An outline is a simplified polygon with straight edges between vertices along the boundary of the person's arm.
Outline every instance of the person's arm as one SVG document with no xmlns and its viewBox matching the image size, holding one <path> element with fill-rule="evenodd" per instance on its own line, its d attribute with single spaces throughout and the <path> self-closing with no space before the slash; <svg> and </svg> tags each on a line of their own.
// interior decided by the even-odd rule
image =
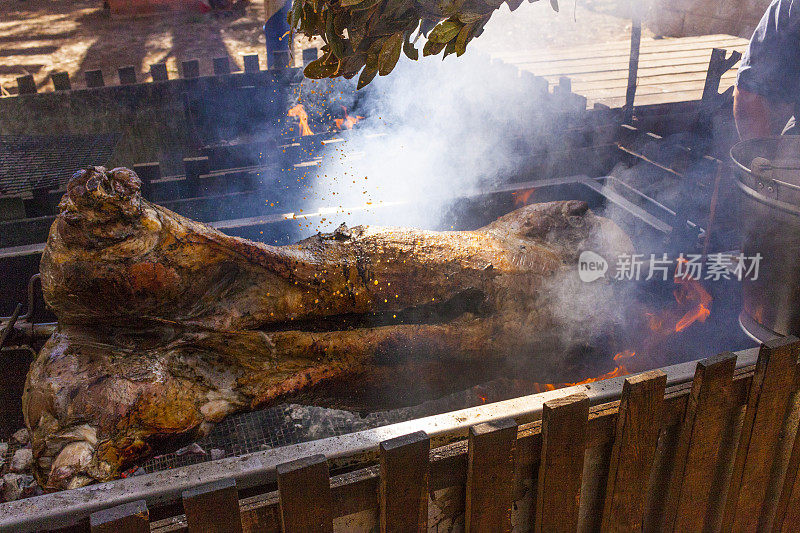
<svg viewBox="0 0 800 533">
<path fill-rule="evenodd" d="M 759 137 L 767 137 L 779 134 L 790 117 L 793 109 L 791 104 L 777 100 L 771 99 L 756 93 L 737 87 L 734 93 L 733 112 L 737 129 L 741 139 L 746 140 Z"/>
<path fill-rule="evenodd" d="M 755 30 L 738 70 L 734 103 L 734 115 L 741 139 L 776 135 L 780 133 L 791 115 L 800 90 L 798 83 L 800 71 L 800 9 L 798 0 L 773 0 Z"/>
</svg>

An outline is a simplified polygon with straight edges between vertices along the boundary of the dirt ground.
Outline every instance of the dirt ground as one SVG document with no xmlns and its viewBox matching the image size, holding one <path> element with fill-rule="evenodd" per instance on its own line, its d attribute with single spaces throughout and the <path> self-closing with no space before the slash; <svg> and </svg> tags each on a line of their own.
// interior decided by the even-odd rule
<svg viewBox="0 0 800 533">
<path fill-rule="evenodd" d="M 138 81 L 149 81 L 149 64 L 166 61 L 171 77 L 178 77 L 178 63 L 188 59 L 200 59 L 201 74 L 211 73 L 211 58 L 226 56 L 242 69 L 242 54 L 261 53 L 262 68 L 266 67 L 265 42 L 262 29 L 264 14 L 263 0 L 254 0 L 242 11 L 227 14 L 171 13 L 131 18 L 111 17 L 100 0 L 0 0 L 0 84 L 7 95 L 16 93 L 16 77 L 32 73 L 41 92 L 52 90 L 49 74 L 54 71 L 68 71 L 76 88 L 84 85 L 83 72 L 101 68 L 107 84 L 117 84 L 116 68 L 131 65 L 136 67 Z M 630 30 L 630 23 L 613 0 L 581 0 L 579 4 L 563 4 L 559 13 L 553 12 L 546 1 L 523 5 L 512 14 L 505 5 L 495 14 L 481 37 L 472 43 L 475 49 L 490 53 L 512 50 L 545 48 L 626 39 Z M 296 48 L 309 46 L 308 41 L 297 39 Z"/>
</svg>

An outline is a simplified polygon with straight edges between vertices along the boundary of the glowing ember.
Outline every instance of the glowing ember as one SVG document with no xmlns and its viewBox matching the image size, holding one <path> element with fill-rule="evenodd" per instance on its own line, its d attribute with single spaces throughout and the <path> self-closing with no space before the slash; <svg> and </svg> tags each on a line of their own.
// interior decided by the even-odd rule
<svg viewBox="0 0 800 533">
<path fill-rule="evenodd" d="M 520 207 L 528 204 L 532 197 L 536 189 L 534 188 L 524 190 L 512 193 L 513 198 L 514 196 L 513 203 L 514 207 Z"/>
<path fill-rule="evenodd" d="M 549 391 L 567 387 L 591 383 L 603 380 L 621 376 L 629 375 L 631 372 L 626 368 L 624 364 L 619 364 L 615 369 L 602 375 L 585 379 L 584 380 L 572 383 L 548 384 L 543 384 L 535 383 L 533 388 L 537 393 Z M 636 353 L 632 351 L 627 350 L 614 355 L 613 360 L 618 361 L 635 357 Z"/>
<path fill-rule="evenodd" d="M 353 129 L 353 128 L 358 122 L 365 117 L 359 116 L 349 116 L 346 106 L 341 106 L 344 114 L 344 118 L 340 118 L 334 119 L 335 126 L 338 131 Z"/>
<path fill-rule="evenodd" d="M 300 131 L 301 136 L 307 136 L 315 134 L 310 128 L 308 122 L 308 115 L 303 105 L 298 103 L 288 111 L 287 116 L 297 118 L 299 123 Z"/>
</svg>

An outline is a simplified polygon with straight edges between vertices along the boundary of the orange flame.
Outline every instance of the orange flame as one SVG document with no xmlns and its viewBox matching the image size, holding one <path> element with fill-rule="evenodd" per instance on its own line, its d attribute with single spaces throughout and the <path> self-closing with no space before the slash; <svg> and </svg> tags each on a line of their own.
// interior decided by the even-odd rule
<svg viewBox="0 0 800 533">
<path fill-rule="evenodd" d="M 363 116 L 349 116 L 346 106 L 341 106 L 344 114 L 344 118 L 340 118 L 334 119 L 335 126 L 338 131 L 353 129 L 353 128 L 358 122 L 364 118 Z"/>
<path fill-rule="evenodd" d="M 577 382 L 569 383 L 552 384 L 546 383 L 547 384 L 534 383 L 533 389 L 538 393 L 554 390 L 567 387 L 586 384 L 621 376 L 629 375 L 631 372 L 626 368 L 624 364 L 619 364 L 615 369 L 602 375 L 585 379 Z M 632 351 L 627 350 L 614 355 L 613 360 L 618 361 L 635 357 L 636 353 Z"/>
<path fill-rule="evenodd" d="M 306 111 L 303 105 L 298 103 L 298 104 L 294 106 L 288 111 L 287 116 L 297 118 L 299 122 L 300 132 L 301 136 L 307 136 L 315 134 L 310 128 L 308 122 L 308 116 Z"/>
<path fill-rule="evenodd" d="M 528 204 L 535 191 L 535 188 L 532 188 L 521 191 L 513 192 L 511 196 L 514 196 L 513 203 L 514 207 L 519 207 L 524 206 Z"/>
</svg>

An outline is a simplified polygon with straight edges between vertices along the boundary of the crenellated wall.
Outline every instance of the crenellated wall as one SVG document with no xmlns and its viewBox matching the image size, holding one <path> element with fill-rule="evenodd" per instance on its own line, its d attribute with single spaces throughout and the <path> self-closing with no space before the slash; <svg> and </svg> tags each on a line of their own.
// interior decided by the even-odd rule
<svg viewBox="0 0 800 533">
<path fill-rule="evenodd" d="M 660 36 L 677 37 L 718 34 L 726 34 L 749 38 L 771 0 L 651 0 L 645 23 L 653 33 Z"/>
</svg>

